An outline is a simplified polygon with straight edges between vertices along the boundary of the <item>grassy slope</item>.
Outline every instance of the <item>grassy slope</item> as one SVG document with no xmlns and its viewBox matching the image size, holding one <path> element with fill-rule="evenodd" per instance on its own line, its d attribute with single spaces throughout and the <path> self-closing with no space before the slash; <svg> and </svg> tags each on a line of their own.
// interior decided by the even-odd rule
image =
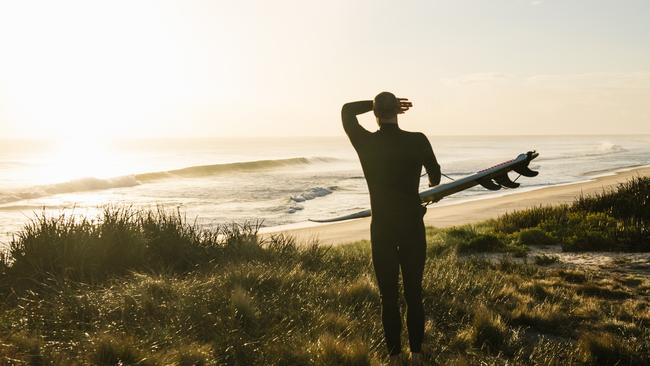
<svg viewBox="0 0 650 366">
<path fill-rule="evenodd" d="M 23 230 L 12 245 L 12 264 L 0 265 L 0 294 L 5 298 L 0 308 L 0 359 L 6 364 L 93 364 L 267 365 L 373 365 L 385 362 L 378 298 L 366 241 L 333 248 L 297 244 L 290 238 L 279 236 L 261 244 L 255 235 L 257 226 L 225 225 L 216 232 L 206 232 L 185 223 L 181 216 L 159 212 L 136 213 L 123 209 L 110 209 L 96 222 L 42 218 Z M 647 210 L 636 210 L 648 181 L 640 179 L 612 192 L 559 208 L 530 210 L 471 227 L 443 230 L 429 229 L 429 248 L 424 280 L 427 337 L 423 348 L 431 364 L 571 364 L 650 364 L 650 278 L 628 274 L 559 269 L 531 264 L 516 264 L 507 259 L 495 264 L 461 255 L 473 251 L 509 251 L 524 256 L 527 245 L 569 240 L 584 230 L 609 239 L 597 243 L 600 250 L 605 241 L 617 249 L 647 250 L 649 242 L 632 243 L 630 239 L 647 227 Z M 550 223 L 574 215 L 605 215 L 617 222 L 616 226 L 589 224 L 586 230 L 580 221 L 558 228 Z M 633 232 L 620 242 L 609 230 Z M 621 211 L 621 198 L 634 194 L 634 199 Z"/>
</svg>

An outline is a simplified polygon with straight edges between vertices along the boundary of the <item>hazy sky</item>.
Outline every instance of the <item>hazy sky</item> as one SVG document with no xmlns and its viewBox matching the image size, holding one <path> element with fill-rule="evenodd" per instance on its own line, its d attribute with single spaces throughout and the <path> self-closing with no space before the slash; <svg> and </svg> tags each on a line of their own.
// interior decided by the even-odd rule
<svg viewBox="0 0 650 366">
<path fill-rule="evenodd" d="M 650 133 L 650 0 L 592 0 L 358 1 L 352 0 L 302 1 L 133 1 L 54 1 L 0 0 L 0 137 L 105 137 L 142 136 L 341 135 L 340 108 L 345 101 L 369 99 L 384 89 L 413 100 L 414 108 L 400 119 L 403 128 L 434 134 L 501 134 Z M 370 114 L 362 120 L 367 127 L 376 127 Z"/>
</svg>

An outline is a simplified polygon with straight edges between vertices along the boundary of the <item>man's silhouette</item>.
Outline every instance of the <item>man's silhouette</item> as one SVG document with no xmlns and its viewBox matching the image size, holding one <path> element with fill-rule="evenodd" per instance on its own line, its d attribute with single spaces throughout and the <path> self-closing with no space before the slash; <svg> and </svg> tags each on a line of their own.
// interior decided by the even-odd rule
<svg viewBox="0 0 650 366">
<path fill-rule="evenodd" d="M 397 121 L 397 115 L 406 112 L 413 104 L 406 99 L 395 97 L 392 93 L 382 92 L 375 97 L 374 101 L 361 101 L 344 104 L 341 111 L 343 126 L 360 159 L 370 194 L 372 216 L 371 229 L 372 260 L 381 297 L 383 323 L 385 339 L 391 358 L 391 364 L 399 364 L 401 348 L 401 323 L 398 282 L 401 267 L 407 310 L 407 324 L 413 364 L 422 363 L 420 354 L 424 331 L 424 311 L 422 301 L 422 280 L 426 251 L 426 241 L 423 217 L 426 210 L 421 204 L 418 188 L 423 165 L 428 173 L 430 187 L 440 183 L 440 169 L 428 140 L 424 134 L 400 130 Z M 356 116 L 373 110 L 379 125 L 379 130 L 371 133 L 359 124 Z"/>
</svg>

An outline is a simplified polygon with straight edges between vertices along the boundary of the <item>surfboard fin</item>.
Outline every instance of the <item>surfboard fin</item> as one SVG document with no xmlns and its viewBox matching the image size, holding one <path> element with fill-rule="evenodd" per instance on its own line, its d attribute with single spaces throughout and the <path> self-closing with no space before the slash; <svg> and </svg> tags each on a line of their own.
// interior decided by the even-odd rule
<svg viewBox="0 0 650 366">
<path fill-rule="evenodd" d="M 480 185 L 489 190 L 497 190 L 501 189 L 501 186 L 493 181 L 492 179 L 482 179 L 478 181 Z"/>
<path fill-rule="evenodd" d="M 540 173 L 539 172 L 529 169 L 527 165 L 525 166 L 523 166 L 515 167 L 513 170 L 518 173 L 524 176 L 529 177 L 534 177 L 538 175 Z"/>
<path fill-rule="evenodd" d="M 507 173 L 506 174 L 499 176 L 495 177 L 494 180 L 499 184 L 502 186 L 509 188 L 517 188 L 521 185 L 520 184 L 515 182 L 510 179 Z"/>
</svg>

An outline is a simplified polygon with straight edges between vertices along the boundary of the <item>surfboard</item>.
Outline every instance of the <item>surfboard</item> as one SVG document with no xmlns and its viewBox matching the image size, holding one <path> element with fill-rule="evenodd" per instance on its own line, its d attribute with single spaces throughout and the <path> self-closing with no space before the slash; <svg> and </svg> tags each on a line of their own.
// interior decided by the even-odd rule
<svg viewBox="0 0 650 366">
<path fill-rule="evenodd" d="M 478 185 L 490 190 L 498 190 L 504 187 L 512 189 L 518 188 L 520 184 L 510 179 L 508 173 L 512 171 L 526 177 L 533 177 L 538 176 L 539 172 L 531 170 L 528 166 L 533 159 L 537 158 L 539 154 L 535 151 L 528 151 L 530 152 L 520 154 L 514 159 L 507 161 L 479 171 L 474 174 L 443 184 L 437 186 L 419 193 L 422 203 L 425 204 L 436 202 L 448 196 Z M 309 219 L 309 221 L 320 223 L 326 223 L 343 221 L 371 216 L 371 210 L 368 209 L 347 215 L 325 219 Z"/>
</svg>

